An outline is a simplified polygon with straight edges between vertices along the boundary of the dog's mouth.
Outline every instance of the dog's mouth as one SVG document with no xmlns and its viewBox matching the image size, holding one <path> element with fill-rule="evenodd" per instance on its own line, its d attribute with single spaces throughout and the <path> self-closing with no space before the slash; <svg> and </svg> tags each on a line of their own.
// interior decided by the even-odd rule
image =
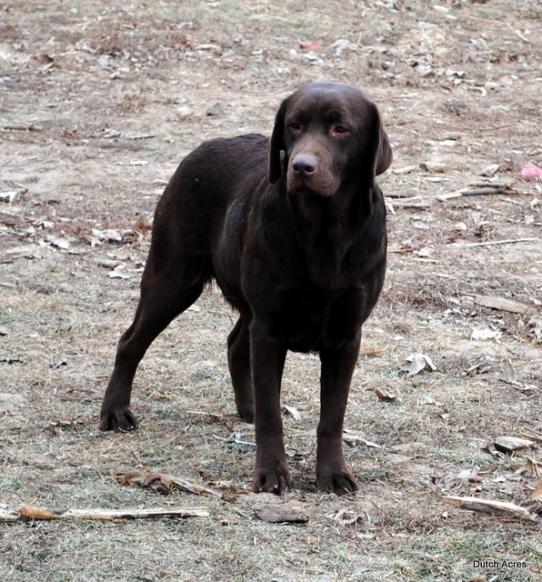
<svg viewBox="0 0 542 582">
<path fill-rule="evenodd" d="M 287 189 L 290 194 L 300 195 L 303 194 L 318 196 L 326 198 L 332 197 L 336 193 L 337 189 L 332 185 L 331 181 L 323 180 L 317 176 L 303 177 L 305 176 L 297 176 L 292 172 L 288 172 L 287 181 Z"/>
</svg>

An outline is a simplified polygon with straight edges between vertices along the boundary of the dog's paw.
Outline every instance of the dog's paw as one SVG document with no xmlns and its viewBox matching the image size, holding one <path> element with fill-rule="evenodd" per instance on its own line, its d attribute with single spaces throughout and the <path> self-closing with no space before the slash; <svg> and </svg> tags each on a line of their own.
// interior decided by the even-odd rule
<svg viewBox="0 0 542 582">
<path fill-rule="evenodd" d="M 352 474 L 345 470 L 341 470 L 335 472 L 318 475 L 318 486 L 320 490 L 332 492 L 336 493 L 338 495 L 350 494 L 355 492 L 359 489 L 357 483 Z"/>
<path fill-rule="evenodd" d="M 106 409 L 102 409 L 100 417 L 100 423 L 99 428 L 103 431 L 107 431 L 112 430 L 116 432 L 127 432 L 134 431 L 137 427 L 138 424 L 135 416 L 132 412 L 130 408 L 126 406 L 127 407 L 113 407 Z"/>
<path fill-rule="evenodd" d="M 268 492 L 280 495 L 288 489 L 291 489 L 291 484 L 288 469 L 284 467 L 275 467 L 271 468 L 256 468 L 254 481 L 253 482 L 253 489 L 256 493 L 263 492 Z"/>
</svg>

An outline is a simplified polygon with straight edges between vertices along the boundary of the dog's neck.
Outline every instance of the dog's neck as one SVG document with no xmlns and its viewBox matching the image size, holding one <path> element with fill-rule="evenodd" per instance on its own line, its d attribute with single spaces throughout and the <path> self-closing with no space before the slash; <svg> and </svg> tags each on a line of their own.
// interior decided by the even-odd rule
<svg viewBox="0 0 542 582">
<path fill-rule="evenodd" d="M 287 194 L 288 201 L 294 212 L 297 229 L 301 235 L 306 235 L 309 239 L 318 236 L 325 236 L 332 239 L 341 238 L 352 241 L 360 230 L 364 222 L 369 219 L 372 209 L 372 199 L 373 193 L 369 187 L 366 192 L 361 193 L 354 188 L 346 188 L 341 190 L 340 196 L 324 197 L 311 193 L 303 193 Z"/>
<path fill-rule="evenodd" d="M 356 193 L 343 191 L 340 198 L 324 198 L 315 194 L 288 194 L 289 203 L 293 211 L 297 238 L 307 258 L 311 277 L 316 283 L 331 288 L 342 272 L 345 256 L 357 239 L 358 234 L 363 225 L 364 218 L 368 218 L 359 206 L 362 202 Z"/>
</svg>

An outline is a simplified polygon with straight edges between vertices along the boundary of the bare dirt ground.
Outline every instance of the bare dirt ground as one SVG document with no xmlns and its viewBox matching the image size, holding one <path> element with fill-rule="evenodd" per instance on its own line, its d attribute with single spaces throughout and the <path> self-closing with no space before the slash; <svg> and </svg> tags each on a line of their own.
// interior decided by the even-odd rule
<svg viewBox="0 0 542 582">
<path fill-rule="evenodd" d="M 35 522 L 0 524 L 0 571 L 7 580 L 542 580 L 542 536 L 540 523 L 470 512 L 445 504 L 443 495 L 473 496 L 512 502 L 540 512 L 530 495 L 540 480 L 535 461 L 542 461 L 541 368 L 542 234 L 541 185 L 518 178 L 524 164 L 541 162 L 542 11 L 537 1 L 301 0 L 107 2 L 78 0 L 45 2 L 7 0 L 0 7 L 0 503 L 12 509 L 23 503 L 56 508 L 197 506 L 209 508 L 209 518 L 122 522 Z M 346 427 L 361 439 L 346 447 L 349 462 L 361 485 L 357 496 L 339 497 L 317 493 L 314 483 L 315 431 L 318 412 L 318 357 L 290 354 L 285 372 L 284 403 L 297 409 L 301 418 L 285 416 L 288 454 L 295 488 L 285 499 L 302 503 L 311 520 L 305 525 L 273 525 L 254 518 L 253 506 L 270 498 L 236 491 L 250 484 L 254 457 L 253 428 L 236 420 L 224 344 L 235 317 L 212 288 L 156 341 L 138 371 L 133 404 L 142 426 L 135 434 L 100 433 L 96 425 L 100 402 L 112 365 L 116 341 L 133 316 L 155 202 L 181 158 L 204 139 L 253 131 L 269 132 L 279 100 L 304 81 L 335 78 L 361 87 L 379 104 L 395 152 L 394 166 L 380 181 L 389 199 L 390 260 L 387 282 L 380 304 L 364 329 L 364 347 L 352 388 Z M 118 485 L 113 471 L 154 469 L 217 488 L 232 481 L 226 500 L 180 493 L 162 498 L 157 492 Z M 498 453 L 491 444 L 502 435 L 532 438 L 538 445 L 511 455 Z M 482 181 L 506 185 L 502 194 L 438 198 Z M 524 314 L 480 306 L 478 296 L 509 298 L 528 307 Z M 437 369 L 408 376 L 406 358 L 416 351 L 430 356 Z M 376 388 L 395 394 L 393 403 L 377 398 Z M 481 567 L 475 560 L 498 560 L 499 567 Z"/>
</svg>

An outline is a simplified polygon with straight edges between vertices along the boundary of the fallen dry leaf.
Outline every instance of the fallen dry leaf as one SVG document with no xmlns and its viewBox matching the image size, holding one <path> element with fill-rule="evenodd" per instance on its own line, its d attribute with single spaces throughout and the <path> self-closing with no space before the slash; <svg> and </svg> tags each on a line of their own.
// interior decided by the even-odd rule
<svg viewBox="0 0 542 582">
<path fill-rule="evenodd" d="M 367 439 L 360 435 L 351 432 L 346 429 L 343 432 L 343 441 L 351 446 L 355 446 L 355 445 L 360 443 L 368 447 L 374 448 L 378 448 L 380 449 L 384 447 Z"/>
<path fill-rule="evenodd" d="M 62 250 L 67 250 L 70 246 L 71 244 L 69 240 L 65 238 L 61 237 L 57 237 L 53 235 L 49 235 L 48 237 L 47 235 L 46 241 L 52 245 L 54 247 L 58 248 Z"/>
<path fill-rule="evenodd" d="M 536 318 L 532 317 L 528 323 L 529 331 L 529 335 L 534 339 L 535 343 L 542 343 L 542 318 Z"/>
<path fill-rule="evenodd" d="M 509 299 L 497 296 L 489 295 L 491 296 L 485 296 L 477 295 L 474 299 L 475 304 L 492 309 L 504 311 L 519 314 L 525 314 L 530 308 L 528 305 Z"/>
<path fill-rule="evenodd" d="M 514 472 L 518 475 L 523 475 L 527 477 L 537 477 L 542 475 L 542 464 L 535 459 L 531 457 L 525 457 L 525 463 Z"/>
<path fill-rule="evenodd" d="M 499 330 L 493 330 L 486 328 L 480 328 L 476 329 L 473 329 L 471 335 L 471 340 L 481 340 L 479 341 L 495 339 L 498 340 L 502 334 Z"/>
<path fill-rule="evenodd" d="M 428 161 L 420 163 L 420 168 L 425 171 L 431 173 L 444 173 L 446 170 L 446 166 L 443 162 L 439 161 Z"/>
<path fill-rule="evenodd" d="M 333 513 L 327 515 L 328 518 L 343 525 L 348 526 L 354 525 L 362 521 L 363 519 L 362 515 L 358 513 L 348 509 L 342 508 Z"/>
<path fill-rule="evenodd" d="M 484 355 L 476 359 L 476 360 L 472 365 L 465 370 L 465 373 L 471 375 L 479 374 L 483 374 L 487 373 L 491 371 L 495 364 L 495 358 L 488 355 Z"/>
<path fill-rule="evenodd" d="M 480 467 L 474 466 L 462 470 L 456 473 L 454 472 L 449 473 L 444 479 L 444 484 L 443 489 L 449 489 L 458 483 L 470 482 L 473 483 L 478 483 L 482 481 L 481 477 L 479 475 Z"/>
<path fill-rule="evenodd" d="M 119 484 L 128 485 L 133 485 L 151 489 L 162 494 L 169 494 L 177 490 L 199 495 L 204 494 L 221 497 L 221 493 L 215 491 L 203 486 L 194 484 L 180 478 L 166 475 L 157 472 L 136 471 L 114 474 Z"/>
<path fill-rule="evenodd" d="M 481 170 L 480 174 L 485 177 L 491 177 L 495 175 L 498 171 L 500 167 L 498 163 L 493 163 L 495 164 L 490 164 L 486 166 Z"/>
<path fill-rule="evenodd" d="M 12 190 L 8 191 L 4 191 L 0 192 L 0 202 L 6 202 L 11 204 L 12 203 L 16 201 L 19 197 L 21 193 L 21 191 L 15 190 Z"/>
<path fill-rule="evenodd" d="M 135 224 L 135 230 L 142 231 L 142 232 L 151 231 L 152 229 L 152 225 L 146 215 L 142 214 L 138 217 L 138 218 Z"/>
<path fill-rule="evenodd" d="M 535 445 L 533 441 L 526 439 L 516 437 L 502 436 L 494 439 L 494 445 L 496 449 L 502 452 L 510 454 L 514 452 L 529 448 Z"/>
<path fill-rule="evenodd" d="M 297 502 L 288 502 L 290 503 L 268 504 L 262 504 L 254 507 L 254 514 L 260 519 L 272 523 L 305 523 L 309 521 L 309 517 L 301 504 Z"/>
<path fill-rule="evenodd" d="M 340 56 L 345 51 L 349 51 L 356 52 L 359 48 L 357 45 L 346 39 L 338 39 L 331 44 L 330 48 L 334 49 L 336 56 Z"/>
<path fill-rule="evenodd" d="M 374 391 L 380 401 L 381 400 L 387 402 L 394 402 L 398 399 L 397 398 L 394 393 L 378 388 L 377 387 Z"/>
<path fill-rule="evenodd" d="M 243 494 L 248 494 L 252 492 L 252 488 L 250 487 L 244 486 L 231 480 L 213 480 L 208 483 L 213 487 L 230 493 Z"/>
<path fill-rule="evenodd" d="M 542 502 L 542 482 L 540 482 L 540 483 L 535 489 L 532 493 L 532 495 L 533 499 L 539 502 Z"/>
<path fill-rule="evenodd" d="M 108 273 L 108 277 L 111 278 L 116 279 L 129 279 L 130 275 L 126 273 L 121 271 L 117 266 L 116 268 L 112 270 Z"/>
<path fill-rule="evenodd" d="M 365 346 L 360 349 L 360 354 L 363 355 L 370 357 L 377 357 L 384 353 L 385 349 L 386 348 L 374 346 Z"/>
<path fill-rule="evenodd" d="M 408 371 L 408 376 L 413 376 L 418 374 L 425 370 L 430 371 L 436 371 L 436 367 L 430 357 L 425 354 L 419 353 L 415 353 L 410 355 L 405 360 L 410 363 Z"/>
<path fill-rule="evenodd" d="M 301 416 L 299 412 L 295 407 L 284 404 L 282 407 L 284 413 L 292 418 L 297 421 L 301 420 Z"/>
<path fill-rule="evenodd" d="M 474 466 L 469 468 L 462 470 L 456 475 L 457 479 L 462 480 L 467 480 L 473 482 L 479 482 L 482 480 L 479 476 L 480 467 Z"/>
<path fill-rule="evenodd" d="M 114 229 L 101 230 L 99 229 L 92 229 L 91 232 L 92 236 L 96 238 L 98 241 L 113 242 L 122 242 L 123 238 L 123 234 L 121 231 Z"/>
</svg>

